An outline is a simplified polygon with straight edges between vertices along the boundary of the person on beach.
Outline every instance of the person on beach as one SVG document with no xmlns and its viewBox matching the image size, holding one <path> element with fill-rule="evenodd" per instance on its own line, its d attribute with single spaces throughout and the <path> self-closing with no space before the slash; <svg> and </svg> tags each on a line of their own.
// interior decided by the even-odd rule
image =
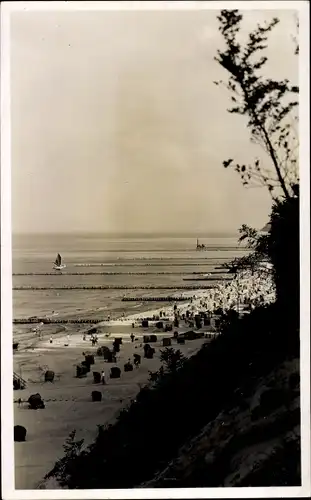
<svg viewBox="0 0 311 500">
<path fill-rule="evenodd" d="M 53 340 L 51 336 L 50 338 L 50 342 L 52 345 Z"/>
<path fill-rule="evenodd" d="M 18 401 L 18 406 L 20 407 L 22 402 L 21 398 L 19 398 Z"/>
<path fill-rule="evenodd" d="M 105 377 L 105 371 L 103 370 L 101 374 L 102 385 L 103 383 L 105 385 L 106 384 Z"/>
<path fill-rule="evenodd" d="M 86 339 L 86 334 L 84 332 L 83 337 L 83 341 L 87 340 Z"/>
<path fill-rule="evenodd" d="M 132 332 L 132 334 L 130 336 L 132 343 L 134 342 L 135 336 Z"/>
</svg>

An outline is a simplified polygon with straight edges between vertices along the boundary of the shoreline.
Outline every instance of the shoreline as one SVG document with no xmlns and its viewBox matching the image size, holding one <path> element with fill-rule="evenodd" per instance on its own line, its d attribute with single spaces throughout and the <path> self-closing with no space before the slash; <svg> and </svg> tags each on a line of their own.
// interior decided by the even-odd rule
<svg viewBox="0 0 311 500">
<path fill-rule="evenodd" d="M 39 483 L 44 484 L 44 476 L 63 454 L 63 444 L 72 430 L 76 429 L 78 438 L 85 439 L 85 445 L 91 444 L 97 436 L 97 426 L 113 422 L 119 411 L 136 396 L 142 385 L 148 383 L 149 371 L 157 370 L 161 366 L 160 353 L 163 338 L 174 336 L 172 331 L 159 331 L 151 321 L 148 328 L 143 328 L 140 323 L 144 317 L 160 316 L 160 312 L 171 322 L 174 316 L 174 303 L 151 310 L 150 305 L 124 317 L 119 314 L 113 319 L 94 325 L 98 330 L 98 346 L 92 346 L 89 339 L 83 341 L 83 336 L 92 325 L 67 325 L 59 331 L 55 331 L 55 325 L 43 325 L 41 339 L 32 331 L 25 333 L 26 339 L 20 342 L 20 347 L 13 356 L 14 371 L 28 382 L 26 388 L 14 391 L 14 425 L 24 425 L 27 430 L 26 442 L 15 443 L 15 459 L 16 489 L 30 489 L 37 488 Z M 121 370 L 121 379 L 108 379 L 107 387 L 93 383 L 92 373 L 81 379 L 75 377 L 76 366 L 83 359 L 82 352 L 95 354 L 99 345 L 112 345 L 112 340 L 116 337 L 123 337 L 123 342 L 116 364 L 109 364 L 100 357 L 95 356 L 95 370 L 100 372 L 103 368 L 109 373 L 111 366 L 118 366 Z M 154 359 L 143 359 L 138 369 L 124 373 L 123 366 L 136 353 L 143 355 L 142 345 L 143 335 L 157 334 L 157 342 L 153 345 L 156 350 Z M 208 340 L 204 338 L 188 342 L 184 345 L 179 345 L 176 341 L 172 341 L 172 347 L 180 349 L 187 358 L 193 354 Z M 27 401 L 29 396 L 38 392 L 46 403 L 45 409 L 35 411 L 28 409 L 28 403 L 17 404 L 18 398 Z M 91 392 L 95 389 L 101 391 L 104 399 L 101 403 L 91 402 Z M 178 309 L 186 310 L 193 306 L 190 298 L 198 292 L 187 293 L 188 300 L 178 305 Z M 49 369 L 55 372 L 54 383 L 44 382 L 44 373 Z M 182 333 L 191 329 L 181 321 L 180 327 L 174 329 Z M 133 332 L 136 340 L 132 344 L 130 336 Z M 197 297 L 194 302 L 198 307 L 201 297 Z M 53 337 L 53 343 L 49 342 L 49 337 Z M 45 452 L 41 451 L 43 441 Z"/>
</svg>

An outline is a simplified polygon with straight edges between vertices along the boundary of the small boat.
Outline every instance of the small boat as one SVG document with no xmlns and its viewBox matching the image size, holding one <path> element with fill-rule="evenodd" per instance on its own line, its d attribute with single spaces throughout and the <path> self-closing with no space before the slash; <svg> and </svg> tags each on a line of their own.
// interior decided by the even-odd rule
<svg viewBox="0 0 311 500">
<path fill-rule="evenodd" d="M 207 250 L 207 249 L 204 244 L 200 244 L 198 239 L 197 240 L 196 250 L 198 251 Z"/>
<path fill-rule="evenodd" d="M 60 254 L 58 252 L 58 254 L 54 263 L 53 268 L 53 269 L 57 270 L 61 270 L 65 268 L 67 266 L 64 264 L 62 264 L 62 259 Z"/>
</svg>

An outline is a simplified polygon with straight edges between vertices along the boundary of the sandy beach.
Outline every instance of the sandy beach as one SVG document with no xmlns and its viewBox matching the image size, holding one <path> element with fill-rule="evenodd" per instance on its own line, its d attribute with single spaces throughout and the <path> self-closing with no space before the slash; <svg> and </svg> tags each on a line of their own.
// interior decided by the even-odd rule
<svg viewBox="0 0 311 500">
<path fill-rule="evenodd" d="M 76 429 L 76 438 L 84 439 L 85 445 L 91 444 L 97 434 L 97 425 L 103 425 L 113 421 L 121 408 L 127 405 L 137 394 L 141 386 L 148 382 L 149 372 L 157 370 L 160 366 L 160 353 L 163 337 L 173 337 L 173 332 L 177 330 L 179 334 L 196 329 L 180 319 L 179 328 L 172 327 L 174 331 L 165 332 L 156 328 L 156 321 L 150 321 L 147 329 L 141 326 L 141 319 L 161 316 L 171 323 L 174 318 L 174 303 L 167 307 L 163 307 L 109 320 L 96 325 L 98 340 L 97 346 L 92 347 L 89 335 L 83 335 L 89 330 L 91 325 L 76 324 L 63 326 L 50 324 L 42 326 L 41 339 L 28 324 L 23 335 L 21 326 L 19 332 L 20 343 L 18 351 L 14 355 L 14 371 L 27 381 L 26 389 L 14 391 L 14 402 L 15 424 L 24 426 L 27 430 L 26 442 L 15 442 L 15 461 L 16 489 L 31 489 L 42 486 L 44 475 L 51 470 L 57 459 L 63 456 L 63 445 L 72 430 Z M 267 299 L 271 293 L 271 283 L 246 274 L 239 277 L 239 292 L 237 291 L 237 279 L 219 286 L 214 291 L 206 290 L 184 293 L 189 300 L 178 304 L 180 318 L 187 310 L 194 314 L 199 311 L 212 311 L 216 305 L 221 305 L 226 309 L 235 305 L 239 293 L 242 303 L 246 298 L 264 294 Z M 115 364 L 109 363 L 96 354 L 98 346 L 111 346 L 115 337 L 122 337 L 123 342 Z M 200 339 L 188 341 L 183 345 L 172 339 L 172 347 L 177 348 L 187 357 L 193 355 L 207 340 L 204 336 Z M 85 378 L 76 378 L 76 366 L 84 360 L 84 353 L 95 354 L 95 362 Z M 157 334 L 157 342 L 152 344 L 155 349 L 154 359 L 144 359 L 143 354 L 143 335 Z M 44 409 L 29 410 L 27 401 L 30 395 L 38 392 L 46 404 Z M 142 355 L 142 364 L 131 372 L 124 372 L 124 365 L 129 359 L 133 362 L 133 353 Z M 104 368 L 108 385 L 97 384 L 93 383 L 93 371 L 101 372 Z M 110 379 L 109 375 L 111 366 L 121 367 L 121 379 Z M 91 396 L 92 390 L 102 391 L 102 402 L 92 402 Z M 53 383 L 43 381 L 46 370 L 55 371 L 55 378 Z M 213 326 L 207 326 L 200 329 L 203 334 L 209 332 L 215 334 Z M 132 342 L 130 336 L 133 332 L 136 341 Z M 19 398 L 26 402 L 18 403 Z"/>
<path fill-rule="evenodd" d="M 38 487 L 44 476 L 53 466 L 56 460 L 63 455 L 63 445 L 70 432 L 75 428 L 78 438 L 84 438 L 86 446 L 93 441 L 97 433 L 97 426 L 113 421 L 119 410 L 131 401 L 139 391 L 140 387 L 148 381 L 149 371 L 157 370 L 160 366 L 160 351 L 163 337 L 172 337 L 172 332 L 160 332 L 154 325 L 143 329 L 137 321 L 134 329 L 131 324 L 137 316 L 133 315 L 127 318 L 111 322 L 106 328 L 103 324 L 98 330 L 98 345 L 112 346 L 113 338 L 122 336 L 123 340 L 116 364 L 107 363 L 102 357 L 95 356 L 95 365 L 91 366 L 91 372 L 84 378 L 76 378 L 76 366 L 84 359 L 83 352 L 95 354 L 98 346 L 92 347 L 89 338 L 83 341 L 83 332 L 86 328 L 80 325 L 65 329 L 66 332 L 52 333 L 56 326 L 48 325 L 41 341 L 37 338 L 31 347 L 17 351 L 14 355 L 14 371 L 21 374 L 28 384 L 24 390 L 14 390 L 14 403 L 15 425 L 24 425 L 27 430 L 26 442 L 15 443 L 15 481 L 17 489 L 32 489 Z M 155 354 L 153 359 L 142 358 L 141 366 L 131 372 L 124 372 L 123 365 L 137 353 L 143 355 L 143 335 L 155 332 L 159 341 L 153 344 Z M 109 375 L 111 366 L 119 366 L 121 370 L 121 379 L 107 379 L 107 385 L 94 384 L 92 372 L 105 370 L 106 375 Z M 172 346 L 181 350 L 185 356 L 190 356 L 196 352 L 207 339 L 189 341 L 183 346 L 172 340 Z M 45 409 L 29 410 L 27 401 L 29 396 L 39 392 L 45 403 Z M 44 374 L 47 369 L 53 370 L 55 374 L 54 383 L 44 382 Z M 92 402 L 91 396 L 92 390 L 102 391 L 102 402 Z M 179 333 L 190 329 L 181 322 Z M 160 310 L 156 310 L 139 316 L 151 316 Z M 132 343 L 130 337 L 131 333 L 135 334 L 136 340 Z M 20 397 L 25 403 L 17 403 Z M 69 346 L 64 346 L 68 341 L 69 334 Z M 49 343 L 52 336 L 54 343 Z M 111 333 L 103 333 L 108 329 Z"/>
</svg>

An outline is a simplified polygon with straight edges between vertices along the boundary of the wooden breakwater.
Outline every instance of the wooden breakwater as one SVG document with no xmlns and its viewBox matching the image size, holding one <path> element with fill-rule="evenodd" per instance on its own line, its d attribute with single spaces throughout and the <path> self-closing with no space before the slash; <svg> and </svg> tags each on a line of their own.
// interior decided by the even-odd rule
<svg viewBox="0 0 311 500">
<path fill-rule="evenodd" d="M 228 259 L 224 257 L 208 257 L 209 263 L 206 262 L 207 258 L 200 258 L 195 260 L 201 260 L 201 262 L 188 262 L 190 261 L 180 263 L 172 261 L 177 259 L 169 258 L 148 258 L 148 261 L 162 261 L 160 262 L 146 262 L 147 258 L 141 258 L 126 260 L 128 259 L 119 259 L 118 262 L 113 261 L 106 263 L 96 263 L 74 264 L 73 267 L 112 267 L 140 267 L 138 266 L 147 267 L 151 266 L 154 267 L 160 266 L 162 267 L 166 265 L 170 267 L 174 266 L 179 267 L 187 266 L 191 267 L 196 266 L 203 266 L 210 265 L 211 260 L 221 261 L 223 260 L 227 261 Z M 169 263 L 165 264 L 166 260 Z"/>
<path fill-rule="evenodd" d="M 202 277 L 196 278 L 183 278 L 183 281 L 192 281 L 190 282 L 198 281 L 227 281 L 232 280 L 232 277 L 225 277 L 222 276 L 218 277 L 214 277 L 200 278 Z"/>
<path fill-rule="evenodd" d="M 169 296 L 171 297 L 126 297 L 122 298 L 122 301 L 127 302 L 131 301 L 132 302 L 136 301 L 141 302 L 151 302 L 149 301 L 158 302 L 172 302 L 172 301 L 176 302 L 183 301 L 189 301 L 189 297 L 175 297 Z"/>
<path fill-rule="evenodd" d="M 39 318 L 19 318 L 13 319 L 13 324 L 35 324 L 39 323 L 48 324 L 78 324 L 76 323 L 85 324 L 95 324 L 109 320 L 107 318 L 79 319 L 67 319 L 45 318 L 41 318 L 37 317 Z"/>
<path fill-rule="evenodd" d="M 21 325 L 22 324 L 37 324 L 39 323 L 48 324 L 96 324 L 104 322 L 110 322 L 112 318 L 87 318 L 67 319 L 47 318 L 32 317 L 28 318 L 17 318 L 13 319 L 13 324 Z M 186 298 L 172 298 L 174 297 L 166 298 L 164 299 L 168 302 L 175 301 L 186 300 Z M 144 313 L 142 311 L 141 317 L 150 321 L 154 321 L 156 319 L 153 317 L 144 317 Z M 128 299 L 128 301 L 133 301 L 137 300 L 140 301 L 144 299 L 138 298 L 133 297 Z M 161 321 L 168 321 L 168 318 L 161 318 Z M 152 299 L 159 300 L 156 298 L 150 298 Z"/>
<path fill-rule="evenodd" d="M 12 276 L 84 276 L 103 275 L 107 276 L 126 275 L 137 275 L 141 276 L 148 275 L 201 275 L 203 272 L 192 272 L 190 273 L 178 271 L 170 271 L 148 272 L 150 271 L 142 272 L 136 272 L 132 271 L 124 272 L 104 271 L 106 272 L 41 272 L 13 273 Z M 214 270 L 208 272 L 211 274 L 219 274 L 219 272 Z"/>
<path fill-rule="evenodd" d="M 91 286 L 87 285 L 65 286 L 30 286 L 27 285 L 23 286 L 17 286 L 13 287 L 13 290 L 53 290 L 59 290 L 63 291 L 70 290 L 130 290 L 134 289 L 145 290 L 193 290 L 210 289 L 214 286 L 202 285 L 203 286 L 195 285 L 176 285 L 172 286 L 166 285 L 161 285 L 157 286 L 151 285 L 136 285 L 97 285 Z"/>
</svg>

